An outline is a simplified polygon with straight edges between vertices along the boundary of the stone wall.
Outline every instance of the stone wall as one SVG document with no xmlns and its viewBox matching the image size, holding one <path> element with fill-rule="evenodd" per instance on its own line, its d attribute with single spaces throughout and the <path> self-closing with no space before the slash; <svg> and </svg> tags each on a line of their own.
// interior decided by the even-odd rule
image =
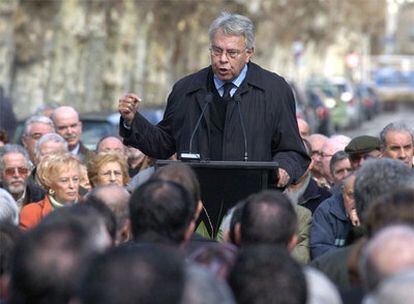
<svg viewBox="0 0 414 304">
<path fill-rule="evenodd" d="M 32 114 L 39 105 L 51 102 L 72 105 L 81 112 L 104 111 L 115 111 L 119 96 L 125 92 L 135 91 L 144 99 L 143 106 L 163 105 L 173 83 L 179 78 L 208 64 L 209 58 L 207 30 L 210 23 L 223 9 L 249 15 L 257 25 L 257 41 L 254 61 L 283 75 L 295 76 L 291 44 L 299 39 L 306 45 L 317 45 L 316 52 L 307 56 L 314 62 L 322 61 L 329 44 L 335 44 L 335 29 L 347 25 L 347 18 L 340 25 L 327 5 L 343 2 L 336 0 L 326 2 L 302 0 L 289 1 L 249 0 L 226 1 L 216 0 L 154 0 L 150 1 L 114 0 L 6 0 L 0 2 L 0 83 L 6 95 L 12 99 L 17 117 L 22 118 Z M 346 7 L 337 9 L 334 15 L 352 8 L 352 3 Z M 358 33 L 358 28 L 352 27 L 348 30 Z M 326 20 L 321 28 L 319 20 Z"/>
</svg>

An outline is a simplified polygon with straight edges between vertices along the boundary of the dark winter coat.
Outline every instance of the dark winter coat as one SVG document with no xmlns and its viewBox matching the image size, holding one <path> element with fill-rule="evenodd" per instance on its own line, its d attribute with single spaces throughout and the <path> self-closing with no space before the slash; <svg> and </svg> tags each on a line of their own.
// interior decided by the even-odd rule
<svg viewBox="0 0 414 304">
<path fill-rule="evenodd" d="M 243 160 L 244 154 L 244 138 L 237 106 L 239 106 L 246 130 L 248 161 L 277 161 L 281 167 L 288 171 L 292 182 L 303 175 L 309 164 L 310 160 L 306 154 L 298 130 L 295 114 L 295 104 L 293 95 L 290 87 L 284 79 L 276 74 L 263 69 L 254 63 L 249 63 L 247 75 L 244 81 L 228 104 L 226 114 L 223 135 L 223 160 Z M 154 126 L 138 113 L 135 117 L 130 130 L 124 128 L 122 118 L 120 125 L 120 132 L 125 144 L 135 146 L 148 156 L 161 159 L 166 159 L 176 152 L 179 158 L 181 152 L 189 152 L 190 138 L 203 108 L 207 107 L 193 141 L 191 152 L 200 154 L 202 159 L 210 159 L 209 150 L 211 105 L 206 105 L 213 94 L 208 90 L 212 70 L 210 66 L 182 79 L 175 84 L 169 97 L 163 120 L 158 125 Z"/>
<path fill-rule="evenodd" d="M 338 188 L 331 197 L 322 202 L 314 212 L 313 217 L 310 235 L 310 246 L 312 259 L 313 259 L 333 249 L 345 246 L 346 239 L 352 226 L 351 222 L 347 216 L 345 211 L 343 199 L 341 191 Z"/>
</svg>

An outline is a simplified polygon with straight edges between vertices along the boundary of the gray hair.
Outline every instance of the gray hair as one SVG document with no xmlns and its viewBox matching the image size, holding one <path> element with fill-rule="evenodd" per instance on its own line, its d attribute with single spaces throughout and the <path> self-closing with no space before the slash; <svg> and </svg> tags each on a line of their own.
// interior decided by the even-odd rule
<svg viewBox="0 0 414 304">
<path fill-rule="evenodd" d="M 362 277 L 364 286 L 368 291 L 372 291 L 377 288 L 378 285 L 388 277 L 398 272 L 410 269 L 410 268 L 414 267 L 414 230 L 411 226 L 399 224 L 401 225 L 393 225 L 382 229 L 366 244 L 362 251 L 360 261 L 360 270 Z M 392 270 L 388 269 L 389 270 L 384 269 L 386 262 L 382 263 L 384 257 L 393 258 L 397 268 Z M 382 258 L 376 258 L 377 254 L 381 254 Z M 401 255 L 405 258 L 399 259 L 399 255 Z M 397 250 L 399 254 L 394 255 Z"/>
<path fill-rule="evenodd" d="M 243 36 L 245 40 L 247 50 L 254 48 L 255 44 L 255 28 L 253 23 L 248 17 L 237 14 L 231 14 L 227 12 L 222 12 L 220 16 L 214 20 L 210 26 L 208 33 L 210 42 L 211 44 L 215 35 L 219 30 L 225 35 Z"/>
<path fill-rule="evenodd" d="M 25 123 L 23 131 L 23 135 L 26 137 L 30 136 L 30 128 L 33 123 L 41 123 L 49 125 L 54 130 L 55 130 L 55 126 L 53 122 L 49 117 L 41 115 L 34 115 L 36 116 L 32 116 L 25 121 Z"/>
<path fill-rule="evenodd" d="M 307 284 L 308 292 L 308 297 L 307 304 L 343 304 L 339 293 L 335 285 L 327 278 L 325 274 L 316 269 L 308 266 L 303 269 L 305 276 Z"/>
<path fill-rule="evenodd" d="M 193 304 L 216 303 L 224 303 L 229 304 L 236 303 L 229 287 L 225 281 L 220 280 L 213 275 L 213 273 L 206 269 L 196 265 L 191 264 L 186 267 L 185 274 L 185 285 L 183 295 L 182 304 Z"/>
<path fill-rule="evenodd" d="M 7 144 L 3 146 L 3 147 L 0 151 L 0 172 L 2 172 L 4 168 L 5 164 L 4 163 L 4 157 L 6 154 L 13 153 L 19 153 L 23 155 L 25 159 L 26 163 L 26 167 L 30 169 L 32 168 L 32 164 L 29 157 L 27 150 L 22 146 L 17 144 Z"/>
<path fill-rule="evenodd" d="M 331 158 L 329 166 L 331 175 L 333 176 L 334 172 L 334 167 L 336 163 L 342 160 L 349 158 L 349 155 L 344 151 L 341 150 L 333 154 L 332 158 Z"/>
<path fill-rule="evenodd" d="M 68 151 L 68 146 L 67 142 L 63 137 L 56 133 L 46 133 L 48 134 L 44 134 L 36 143 L 34 151 L 36 157 L 39 158 L 40 156 L 40 148 L 43 143 L 51 141 L 52 142 L 63 143 L 66 150 Z"/>
<path fill-rule="evenodd" d="M 373 159 L 366 161 L 360 169 L 356 172 L 356 176 L 354 190 L 355 201 L 358 215 L 364 217 L 363 213 L 368 207 L 372 203 L 381 196 L 396 190 L 397 189 L 407 187 L 412 179 L 413 173 L 412 169 L 406 166 L 403 162 L 387 158 L 381 158 L 379 159 Z"/>
<path fill-rule="evenodd" d="M 414 282 L 414 268 L 409 270 L 398 274 L 386 280 L 380 285 L 378 289 L 370 298 L 371 302 L 368 303 L 383 304 L 395 303 L 404 304 L 410 304 L 414 303 L 413 280 Z"/>
<path fill-rule="evenodd" d="M 0 188 L 0 223 L 8 223 L 14 225 L 18 225 L 19 217 L 18 218 L 19 212 L 18 207 L 16 202 L 9 192 L 2 188 Z"/>
<path fill-rule="evenodd" d="M 38 107 L 35 112 L 36 115 L 43 115 L 44 111 L 49 110 L 53 110 L 59 107 L 60 105 L 56 103 L 45 103 L 47 104 L 43 104 Z"/>
<path fill-rule="evenodd" d="M 414 137 L 412 129 L 406 124 L 403 122 L 392 122 L 385 126 L 380 133 L 380 136 L 381 146 L 385 147 L 386 145 L 386 136 L 389 132 L 393 131 L 394 132 L 406 132 L 410 134 L 413 143 L 414 141 Z"/>
</svg>

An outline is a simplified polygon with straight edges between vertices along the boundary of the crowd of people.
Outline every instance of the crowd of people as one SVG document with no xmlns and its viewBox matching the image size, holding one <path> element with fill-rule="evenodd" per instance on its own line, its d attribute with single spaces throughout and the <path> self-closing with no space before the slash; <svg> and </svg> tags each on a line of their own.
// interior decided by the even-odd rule
<svg viewBox="0 0 414 304">
<path fill-rule="evenodd" d="M 7 136 L 0 137 L 0 257 L 0 303 L 82 303 L 86 304 L 141 303 L 278 303 L 282 304 L 391 303 L 414 303 L 414 174 L 413 166 L 414 134 L 403 122 L 390 123 L 378 132 L 378 137 L 363 135 L 352 138 L 339 134 L 328 136 L 308 133 L 306 121 L 289 117 L 295 112 L 290 93 L 282 79 L 249 62 L 255 42 L 233 49 L 229 47 L 243 42 L 241 34 L 235 33 L 234 20 L 250 27 L 251 21 L 241 15 L 223 14 L 210 27 L 212 68 L 178 83 L 171 94 L 164 119 L 158 126 L 151 126 L 138 113 L 139 98 L 134 93 L 121 97 L 119 109 L 122 116 L 120 130 L 123 137 L 109 136 L 100 139 L 94 151 L 88 150 L 81 142 L 82 126 L 77 110 L 67 105 L 42 109 L 25 122 L 21 144 L 8 143 Z M 154 158 L 183 159 L 181 152 L 196 152 L 215 160 L 276 161 L 280 164 L 275 188 L 253 193 L 235 204 L 223 217 L 217 237 L 213 238 L 205 231 L 200 216 L 204 211 L 202 187 L 193 169 L 186 162 L 175 161 L 165 166 L 155 167 Z M 280 109 L 264 102 L 275 90 L 283 93 Z M 250 126 L 248 134 L 228 121 L 236 117 Z M 208 79 L 217 88 L 215 95 L 204 94 L 203 87 Z M 212 124 L 199 126 L 210 104 Z M 248 88 L 243 79 L 231 85 L 226 94 L 227 80 L 237 80 L 241 74 L 254 89 Z M 227 69 L 222 66 L 245 55 L 239 63 Z M 226 137 L 233 127 L 242 133 L 233 138 Z M 253 95 L 253 105 L 246 106 L 246 95 Z M 239 107 L 231 119 L 229 110 Z M 244 145 L 239 145 L 240 138 L 244 138 Z M 256 106 L 255 117 L 250 112 Z"/>
</svg>

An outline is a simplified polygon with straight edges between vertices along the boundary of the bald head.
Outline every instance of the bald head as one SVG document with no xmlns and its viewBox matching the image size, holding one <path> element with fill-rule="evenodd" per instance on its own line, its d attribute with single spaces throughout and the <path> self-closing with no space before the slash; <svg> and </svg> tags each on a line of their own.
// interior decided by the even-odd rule
<svg viewBox="0 0 414 304">
<path fill-rule="evenodd" d="M 103 138 L 98 142 L 97 147 L 96 149 L 98 153 L 107 153 L 107 152 L 120 154 L 120 156 L 126 159 L 127 157 L 126 152 L 126 148 L 120 139 L 114 136 L 108 136 Z"/>
<path fill-rule="evenodd" d="M 364 277 L 368 289 L 373 289 L 382 281 L 386 278 L 414 267 L 414 230 L 411 226 L 405 225 L 396 225 L 385 228 L 375 235 L 367 245 L 363 253 L 363 257 Z"/>
<path fill-rule="evenodd" d="M 321 149 L 321 159 L 322 171 L 323 175 L 332 185 L 333 179 L 330 172 L 330 162 L 332 157 L 335 153 L 339 151 L 343 151 L 348 144 L 351 138 L 341 135 L 336 135 L 326 140 L 323 145 Z"/>
<path fill-rule="evenodd" d="M 307 137 L 309 136 L 310 132 L 309 124 L 303 119 L 301 118 L 297 118 L 298 128 L 299 128 L 299 132 L 302 138 Z"/>
<path fill-rule="evenodd" d="M 82 132 L 82 125 L 79 119 L 78 112 L 74 108 L 67 106 L 62 106 L 55 109 L 52 114 L 52 119 L 54 123 L 56 128 L 56 132 L 60 135 L 67 141 L 69 150 L 71 151 L 77 147 L 80 141 L 80 137 Z"/>
<path fill-rule="evenodd" d="M 103 203 L 108 206 L 110 210 L 114 213 L 116 219 L 117 225 L 116 243 L 118 244 L 123 242 L 129 239 L 130 232 L 129 229 L 129 203 L 130 195 L 128 191 L 123 187 L 119 186 L 115 184 L 108 184 L 110 185 L 101 186 L 93 189 L 88 196 L 92 196 L 96 198 Z"/>
</svg>

